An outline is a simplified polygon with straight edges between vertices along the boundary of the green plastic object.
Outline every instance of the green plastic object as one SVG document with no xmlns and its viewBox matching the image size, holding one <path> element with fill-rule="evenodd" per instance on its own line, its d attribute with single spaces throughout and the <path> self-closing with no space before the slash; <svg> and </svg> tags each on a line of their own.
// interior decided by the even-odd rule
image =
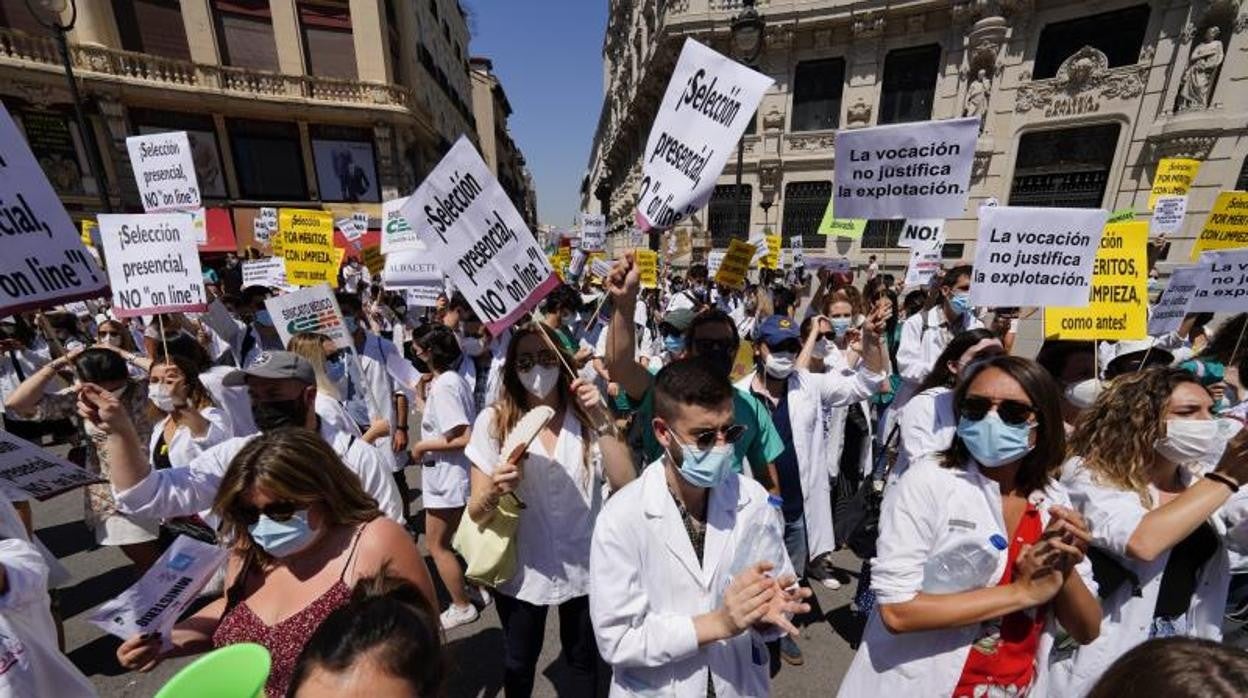
<svg viewBox="0 0 1248 698">
<path fill-rule="evenodd" d="M 270 673 L 271 663 L 269 652 L 262 645 L 251 643 L 240 643 L 221 648 L 207 654 L 185 667 L 160 689 L 154 698 L 262 698 L 264 686 Z"/>
</svg>

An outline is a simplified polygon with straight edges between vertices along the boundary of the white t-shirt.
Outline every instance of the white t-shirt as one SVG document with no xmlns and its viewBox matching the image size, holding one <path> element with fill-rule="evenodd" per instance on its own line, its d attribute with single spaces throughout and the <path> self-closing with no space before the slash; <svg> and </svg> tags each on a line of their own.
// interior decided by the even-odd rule
<svg viewBox="0 0 1248 698">
<path fill-rule="evenodd" d="M 455 371 L 447 371 L 434 378 L 428 389 L 425 409 L 422 415 L 421 428 L 421 439 L 447 435 L 458 427 L 472 425 L 476 415 L 472 389 L 463 375 Z M 422 475 L 422 487 L 426 507 L 441 508 L 462 506 L 467 502 L 469 461 L 462 450 L 428 452 Z"/>
</svg>

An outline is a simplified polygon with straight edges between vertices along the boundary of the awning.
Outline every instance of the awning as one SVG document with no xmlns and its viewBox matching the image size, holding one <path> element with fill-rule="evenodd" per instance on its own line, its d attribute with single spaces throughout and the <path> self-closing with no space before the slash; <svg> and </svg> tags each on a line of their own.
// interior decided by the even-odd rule
<svg viewBox="0 0 1248 698">
<path fill-rule="evenodd" d="M 206 208 L 207 242 L 198 246 L 199 252 L 232 252 L 237 250 L 234 228 L 229 210 L 222 208 Z"/>
</svg>

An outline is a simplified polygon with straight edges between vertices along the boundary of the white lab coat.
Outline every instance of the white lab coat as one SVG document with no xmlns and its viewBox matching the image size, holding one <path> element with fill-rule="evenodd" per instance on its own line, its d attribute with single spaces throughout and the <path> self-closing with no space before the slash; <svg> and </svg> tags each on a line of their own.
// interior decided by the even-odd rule
<svg viewBox="0 0 1248 698">
<path fill-rule="evenodd" d="M 1072 657 L 1055 665 L 1053 672 L 1053 695 L 1083 696 L 1111 664 L 1123 654 L 1147 640 L 1170 550 L 1149 563 L 1129 557 L 1126 552 L 1127 543 L 1147 512 L 1136 493 L 1098 483 L 1077 456 L 1063 464 L 1062 479 L 1075 507 L 1084 517 L 1093 535 L 1092 545 L 1112 555 L 1116 561 L 1139 578 L 1139 590 L 1128 582 L 1101 602 L 1104 612 L 1099 639 L 1077 650 Z M 1248 490 L 1235 495 L 1209 519 L 1221 543 L 1211 559 L 1201 568 L 1187 617 L 1189 636 L 1219 641 L 1230 578 L 1228 545 L 1240 552 L 1248 552 Z M 1197 478 L 1198 473 L 1185 469 L 1180 472 L 1185 487 Z"/>
<path fill-rule="evenodd" d="M 352 370 L 348 365 L 348 374 L 351 378 L 350 394 L 342 396 L 348 410 L 359 423 L 367 411 L 367 421 L 387 420 L 392 428 L 396 425 L 394 411 L 394 394 L 401 392 L 411 401 L 414 395 L 413 391 L 422 376 L 415 368 L 390 341 L 370 332 L 366 332 L 363 348 L 357 351 L 364 387 L 355 384 Z M 383 461 L 392 471 L 403 468 L 407 463 L 407 451 L 396 454 L 391 447 L 391 436 L 388 434 L 377 439 L 374 443 Z"/>
<path fill-rule="evenodd" d="M 919 463 L 927 456 L 937 455 L 950 447 L 956 432 L 958 417 L 953 405 L 954 391 L 948 388 L 936 387 L 922 392 L 912 397 L 899 412 L 897 421 L 899 433 L 899 448 L 897 458 L 889 477 L 889 483 L 893 482 L 904 473 L 911 463 Z"/>
<path fill-rule="evenodd" d="M 176 429 L 171 442 L 167 444 L 170 463 L 173 467 L 187 466 L 205 450 L 234 437 L 232 425 L 224 411 L 215 407 L 206 407 L 199 411 L 209 423 L 209 428 L 202 437 L 195 437 L 188 427 L 181 426 Z M 169 418 L 165 416 L 153 426 L 149 444 L 149 459 L 153 453 Z"/>
<path fill-rule="evenodd" d="M 887 488 L 881 515 L 876 557 L 872 561 L 871 585 L 879 605 L 912 601 L 922 589 L 925 561 L 935 553 L 974 537 L 986 541 L 995 533 L 1007 538 L 998 484 L 981 473 L 973 461 L 962 468 L 947 468 L 935 463 L 916 463 L 894 486 Z M 898 634 L 893 634 L 883 625 L 878 608 L 871 613 L 862 643 L 837 694 L 846 698 L 866 696 L 923 696 L 952 695 L 972 647 L 980 632 L 980 625 Z M 1065 695 L 1047 692 L 1048 658 L 1054 640 L 1056 623 L 1052 610 L 1039 644 L 1036 673 L 1029 696 Z M 1048 506 L 1071 507 L 1063 485 L 1055 482 L 1029 499 L 1041 511 L 1042 527 L 1049 524 Z M 1007 555 L 1003 553 L 986 587 L 997 585 L 1005 571 Z M 1086 559 L 1075 568 L 1094 595 L 1090 564 Z"/>
<path fill-rule="evenodd" d="M 925 312 L 912 316 L 903 323 L 896 359 L 898 371 L 903 382 L 890 406 L 891 411 L 899 409 L 917 392 L 918 387 L 932 370 L 937 359 L 954 336 L 962 331 L 984 328 L 983 324 L 972 311 L 966 313 L 951 325 L 946 321 L 943 304 L 939 304 Z"/>
<path fill-rule="evenodd" d="M 649 465 L 638 478 L 608 500 L 597 520 L 591 545 L 589 602 L 599 653 L 613 669 L 611 696 L 645 695 L 678 698 L 705 698 L 709 668 L 717 697 L 766 696 L 769 692 L 767 639 L 752 629 L 728 640 L 698 646 L 692 617 L 715 610 L 722 602 L 717 593 L 730 579 L 730 563 L 743 535 L 760 521 L 775 528 L 776 540 L 781 540 L 781 518 L 767 502 L 767 492 L 757 483 L 735 474 L 708 493 L 707 524 L 703 561 L 700 565 L 668 486 L 662 460 Z M 777 576 L 793 574 L 787 555 L 781 546 L 771 557 L 782 562 Z"/>
</svg>

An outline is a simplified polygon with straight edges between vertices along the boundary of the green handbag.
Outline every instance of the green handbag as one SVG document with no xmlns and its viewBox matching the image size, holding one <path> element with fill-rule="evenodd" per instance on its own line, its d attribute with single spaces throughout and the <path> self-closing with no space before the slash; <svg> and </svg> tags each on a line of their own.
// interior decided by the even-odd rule
<svg viewBox="0 0 1248 698">
<path fill-rule="evenodd" d="M 503 496 L 492 518 L 485 524 L 476 524 L 465 510 L 452 541 L 453 548 L 467 561 L 465 577 L 476 584 L 495 587 L 509 580 L 515 573 L 517 558 L 515 535 L 519 520 L 520 507 L 516 498 L 511 496 Z"/>
</svg>

